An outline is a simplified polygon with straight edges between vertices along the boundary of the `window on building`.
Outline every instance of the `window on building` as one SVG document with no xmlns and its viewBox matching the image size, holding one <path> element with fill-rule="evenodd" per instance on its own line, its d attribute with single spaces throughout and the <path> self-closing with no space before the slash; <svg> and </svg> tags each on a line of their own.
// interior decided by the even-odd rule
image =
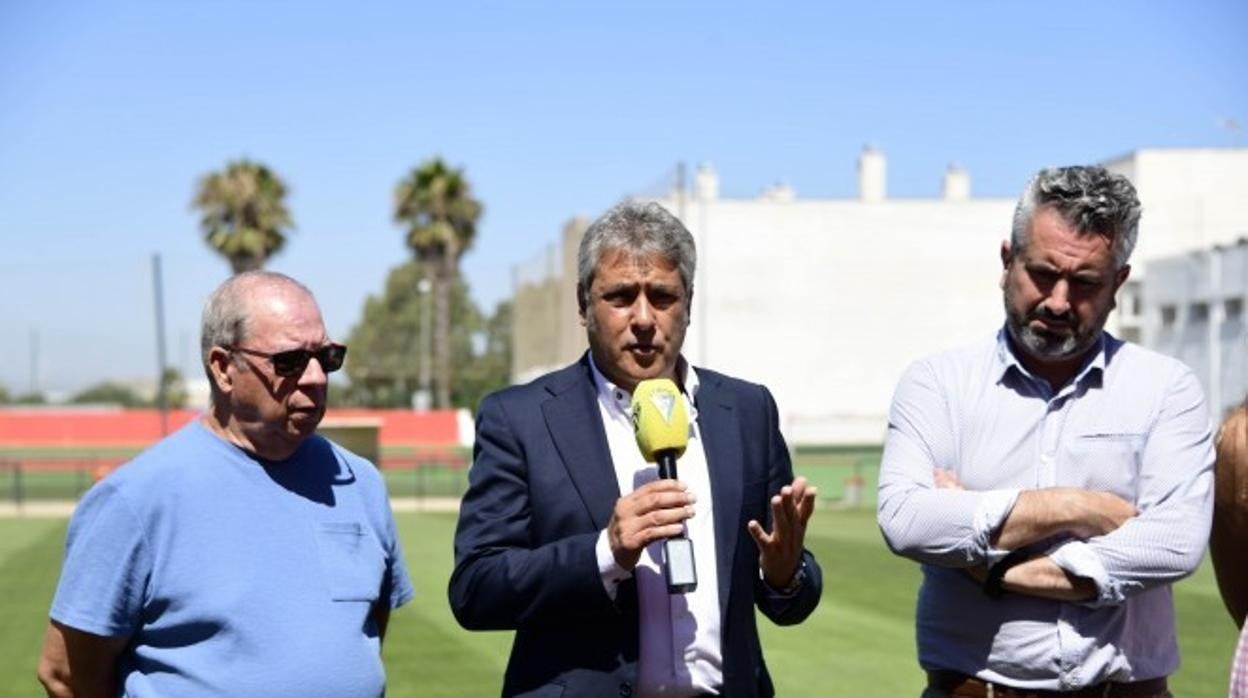
<svg viewBox="0 0 1248 698">
<path fill-rule="evenodd" d="M 1118 296 L 1118 300 L 1121 311 L 1125 316 L 1139 318 L 1142 307 L 1140 285 L 1138 281 L 1127 281 L 1122 287 Z"/>
<path fill-rule="evenodd" d="M 1171 305 L 1165 305 L 1160 307 L 1161 316 L 1161 320 L 1163 327 L 1173 327 L 1177 318 L 1177 310 L 1175 306 Z"/>
<path fill-rule="evenodd" d="M 1226 321 L 1237 321 L 1242 319 L 1244 302 L 1243 298 L 1227 298 L 1224 305 L 1225 317 Z"/>
<path fill-rule="evenodd" d="M 1196 302 L 1191 305 L 1190 312 L 1191 321 L 1197 323 L 1207 322 L 1209 318 L 1209 303 L 1205 302 Z"/>
</svg>

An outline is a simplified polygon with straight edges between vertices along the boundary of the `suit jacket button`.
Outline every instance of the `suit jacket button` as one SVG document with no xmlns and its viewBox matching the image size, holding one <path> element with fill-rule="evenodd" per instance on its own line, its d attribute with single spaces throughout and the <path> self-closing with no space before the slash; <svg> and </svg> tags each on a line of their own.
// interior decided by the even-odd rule
<svg viewBox="0 0 1248 698">
<path fill-rule="evenodd" d="M 633 691 L 632 686 L 630 682 L 625 682 L 620 685 L 619 693 L 621 697 L 627 698 L 632 695 Z"/>
</svg>

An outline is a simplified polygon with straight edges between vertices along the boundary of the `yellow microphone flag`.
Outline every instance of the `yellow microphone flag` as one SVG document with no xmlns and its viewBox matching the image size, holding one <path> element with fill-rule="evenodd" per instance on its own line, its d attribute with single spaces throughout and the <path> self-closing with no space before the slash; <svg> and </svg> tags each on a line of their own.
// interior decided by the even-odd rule
<svg viewBox="0 0 1248 698">
<path fill-rule="evenodd" d="M 674 451 L 677 458 L 685 451 L 688 441 L 689 421 L 685 400 L 674 382 L 666 378 L 642 380 L 632 393 L 631 413 L 637 444 L 646 461 L 655 462 L 658 453 L 664 451 Z"/>
</svg>

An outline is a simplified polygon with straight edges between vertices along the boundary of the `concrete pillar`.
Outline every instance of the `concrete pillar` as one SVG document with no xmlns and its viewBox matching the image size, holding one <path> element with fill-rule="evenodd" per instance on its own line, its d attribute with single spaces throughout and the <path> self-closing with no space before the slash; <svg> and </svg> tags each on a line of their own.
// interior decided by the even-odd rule
<svg viewBox="0 0 1248 698">
<path fill-rule="evenodd" d="M 965 201 L 970 199 L 970 178 L 968 172 L 955 164 L 951 164 L 945 172 L 942 183 L 942 197 L 948 201 Z"/>
<path fill-rule="evenodd" d="M 877 202 L 884 201 L 886 197 L 886 160 L 884 154 L 876 149 L 871 145 L 866 145 L 861 153 L 858 162 L 858 172 L 859 198 L 865 202 Z"/>
<path fill-rule="evenodd" d="M 703 163 L 697 168 L 694 179 L 694 195 L 696 200 L 703 201 L 712 201 L 718 199 L 719 189 L 719 184 L 718 175 L 711 165 L 707 163 Z"/>
</svg>

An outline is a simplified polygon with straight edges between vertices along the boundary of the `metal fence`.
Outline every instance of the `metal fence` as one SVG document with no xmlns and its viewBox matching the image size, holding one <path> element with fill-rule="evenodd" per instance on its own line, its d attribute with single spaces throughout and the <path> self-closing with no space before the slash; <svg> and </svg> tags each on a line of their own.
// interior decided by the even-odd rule
<svg viewBox="0 0 1248 698">
<path fill-rule="evenodd" d="M 32 458 L 0 457 L 0 503 L 18 507 L 35 502 L 76 501 L 96 482 L 104 477 L 127 459 L 116 457 L 74 456 L 76 457 Z M 382 456 L 381 470 L 392 497 L 410 498 L 459 498 L 467 488 L 467 467 L 470 456 L 465 449 L 439 449 L 420 453 L 411 452 Z"/>
<path fill-rule="evenodd" d="M 21 506 L 29 502 L 76 501 L 93 485 L 126 460 L 122 455 L 47 457 L 0 457 L 0 504 Z M 461 448 L 407 449 L 387 449 L 381 456 L 381 471 L 391 496 L 396 498 L 457 500 L 466 492 L 471 455 L 470 450 Z M 849 507 L 874 506 L 880 451 L 877 446 L 845 449 L 802 449 L 793 454 L 794 473 L 806 477 L 819 488 L 820 506 Z"/>
</svg>

